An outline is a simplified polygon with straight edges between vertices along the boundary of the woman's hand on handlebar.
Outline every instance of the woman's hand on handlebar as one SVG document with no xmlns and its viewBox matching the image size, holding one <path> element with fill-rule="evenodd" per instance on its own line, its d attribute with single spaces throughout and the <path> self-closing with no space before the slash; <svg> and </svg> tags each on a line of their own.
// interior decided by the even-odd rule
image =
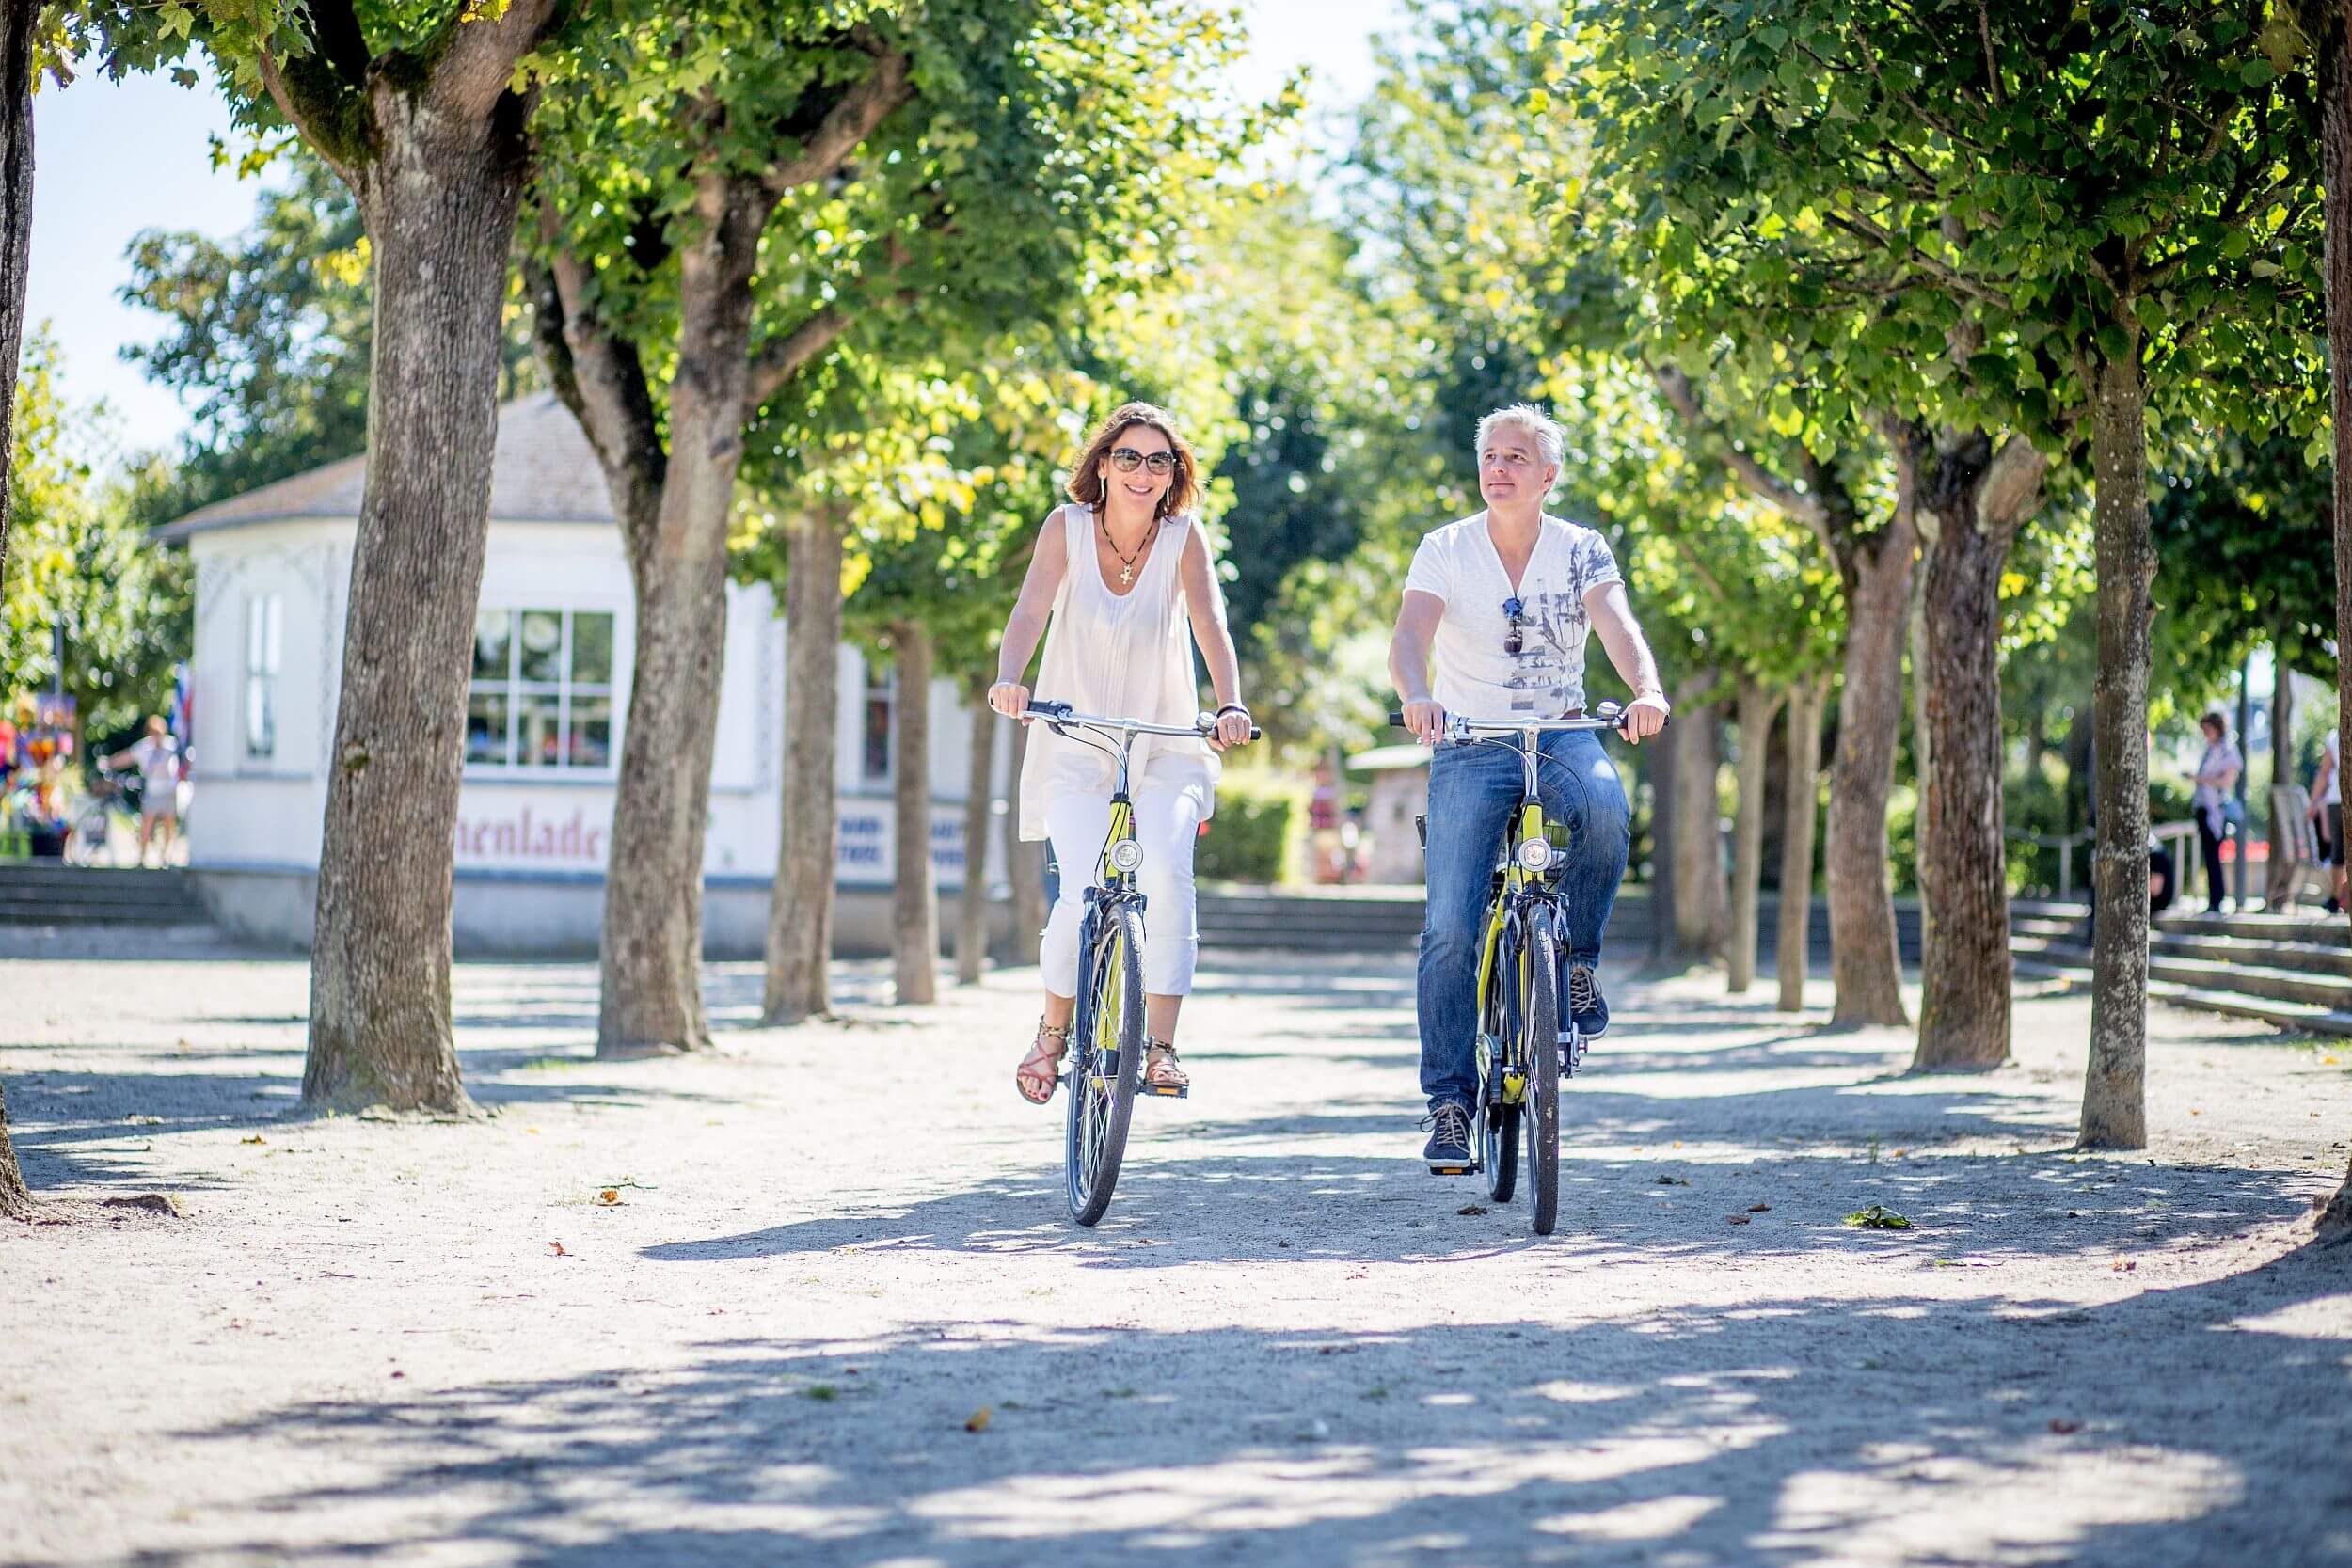
<svg viewBox="0 0 2352 1568">
<path fill-rule="evenodd" d="M 1231 705 L 1221 709 L 1215 717 L 1214 725 L 1206 736 L 1213 749 L 1221 752 L 1231 748 L 1246 744 L 1257 736 L 1249 713 L 1238 705 Z"/>
<path fill-rule="evenodd" d="M 1401 710 L 1402 724 L 1422 744 L 1434 746 L 1442 739 L 1447 717 L 1441 705 L 1430 698 L 1406 701 Z"/>
<path fill-rule="evenodd" d="M 1018 682 L 1001 681 L 994 684 L 988 689 L 987 700 L 993 710 L 1004 716 L 1021 718 L 1030 705 L 1031 693 L 1026 686 Z"/>
</svg>

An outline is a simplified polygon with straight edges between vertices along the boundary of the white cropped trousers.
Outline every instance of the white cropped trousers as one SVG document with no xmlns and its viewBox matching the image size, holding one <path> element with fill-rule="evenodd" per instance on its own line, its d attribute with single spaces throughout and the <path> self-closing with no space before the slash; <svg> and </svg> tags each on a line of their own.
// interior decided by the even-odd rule
<svg viewBox="0 0 2352 1568">
<path fill-rule="evenodd" d="M 1202 812 L 1202 792 L 1197 784 L 1166 785 L 1146 782 L 1134 789 L 1135 832 L 1145 855 L 1136 881 L 1146 900 L 1143 976 L 1147 993 L 1185 995 L 1191 988 L 1199 948 L 1193 856 Z M 1074 996 L 1077 986 L 1078 942 L 1086 890 L 1099 884 L 1102 856 L 1109 832 L 1111 802 L 1106 795 L 1073 791 L 1050 801 L 1046 825 L 1060 875 L 1059 892 L 1041 937 L 1041 962 L 1046 989 L 1058 998 Z"/>
</svg>

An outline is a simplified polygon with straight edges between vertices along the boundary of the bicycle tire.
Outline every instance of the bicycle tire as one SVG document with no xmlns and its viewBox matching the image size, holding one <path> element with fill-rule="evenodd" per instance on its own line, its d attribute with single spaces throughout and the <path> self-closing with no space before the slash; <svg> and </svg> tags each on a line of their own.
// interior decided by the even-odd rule
<svg viewBox="0 0 2352 1568">
<path fill-rule="evenodd" d="M 1508 1203 L 1516 1193 L 1520 1107 L 1495 1099 L 1496 1085 L 1487 1063 L 1481 1062 L 1480 1067 L 1480 1153 L 1486 1171 L 1487 1195 L 1492 1202 Z M 1503 1002 L 1509 994 L 1506 979 L 1515 950 L 1507 933 L 1498 947 L 1496 962 L 1488 976 L 1488 994 L 1481 999 L 1479 1017 L 1483 1031 L 1495 1049 L 1502 1048 L 1511 1037 L 1511 1023 Z"/>
<path fill-rule="evenodd" d="M 1067 1197 L 1073 1220 L 1089 1227 L 1099 1222 L 1112 1201 L 1141 1074 L 1146 1022 L 1141 974 L 1142 927 L 1140 912 L 1130 904 L 1114 907 L 1098 935 L 1087 969 L 1088 983 L 1073 1020 L 1066 1143 Z M 1097 1069 L 1105 1054 L 1112 1058 L 1107 1071 Z"/>
<path fill-rule="evenodd" d="M 1521 1021 L 1530 1073 L 1522 1120 L 1528 1132 L 1528 1164 L 1533 1231 L 1549 1236 L 1555 1227 L 1558 1203 L 1560 1053 L 1558 1043 L 1560 967 L 1555 935 L 1548 919 L 1535 919 L 1529 924 Z"/>
</svg>

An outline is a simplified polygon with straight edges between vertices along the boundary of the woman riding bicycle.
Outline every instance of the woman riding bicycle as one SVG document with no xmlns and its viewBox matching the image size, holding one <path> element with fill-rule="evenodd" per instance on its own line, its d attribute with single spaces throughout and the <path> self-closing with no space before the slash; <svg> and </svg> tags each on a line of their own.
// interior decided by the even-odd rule
<svg viewBox="0 0 2352 1568">
<path fill-rule="evenodd" d="M 1021 678 L 1044 634 L 1039 692 L 1089 712 L 1188 725 L 1200 710 L 1191 643 L 1199 643 L 1219 703 L 1216 732 L 1202 743 L 1151 736 L 1136 739 L 1132 774 L 1135 830 L 1145 852 L 1137 881 L 1145 895 L 1146 1085 L 1161 1089 L 1184 1086 L 1174 1044 L 1180 1005 L 1190 989 L 1198 948 L 1192 859 L 1199 826 L 1214 813 L 1216 752 L 1248 741 L 1252 719 L 1240 700 L 1238 662 L 1205 532 L 1191 513 L 1200 492 L 1197 462 L 1168 414 L 1148 404 L 1129 403 L 1110 415 L 1073 470 L 1067 504 L 1045 518 L 1021 594 L 1001 639 L 999 678 L 988 694 L 995 711 L 1019 718 L 1030 705 L 1031 690 Z M 1019 784 L 1021 839 L 1051 839 L 1063 877 L 1041 944 L 1045 1000 L 1035 1040 L 1017 1069 L 1017 1087 L 1034 1104 L 1052 1099 L 1076 999 L 1078 926 L 1109 827 L 1116 761 L 1081 739 L 1033 730 Z"/>
</svg>

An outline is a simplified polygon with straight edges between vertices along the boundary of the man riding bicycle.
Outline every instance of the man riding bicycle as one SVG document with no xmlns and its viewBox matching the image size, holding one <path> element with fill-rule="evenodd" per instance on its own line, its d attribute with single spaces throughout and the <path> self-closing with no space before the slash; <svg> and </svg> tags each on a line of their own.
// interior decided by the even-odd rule
<svg viewBox="0 0 2352 1568">
<path fill-rule="evenodd" d="M 1475 1097 L 1479 923 L 1499 846 L 1523 786 L 1519 757 L 1502 745 L 1441 741 L 1449 714 L 1478 720 L 1579 717 L 1584 710 L 1585 640 L 1597 630 L 1613 665 L 1633 692 L 1619 725 L 1634 743 L 1661 732 L 1670 712 L 1650 650 L 1629 609 L 1615 560 L 1599 531 L 1543 513 L 1565 454 L 1562 428 L 1536 408 L 1523 404 L 1491 412 L 1478 425 L 1476 443 L 1484 512 L 1435 530 L 1422 540 L 1408 576 L 1389 659 L 1406 726 L 1435 750 L 1430 768 L 1426 847 L 1426 910 L 1417 982 L 1422 1087 L 1430 1104 L 1425 1158 L 1434 1170 L 1472 1166 L 1470 1106 Z M 1602 939 L 1629 848 L 1629 807 L 1615 770 L 1594 734 L 1556 732 L 1542 736 L 1541 797 L 1546 813 L 1570 829 L 1562 883 L 1569 898 L 1567 1012 L 1588 1039 L 1605 1032 L 1609 1012 L 1597 979 Z"/>
</svg>

